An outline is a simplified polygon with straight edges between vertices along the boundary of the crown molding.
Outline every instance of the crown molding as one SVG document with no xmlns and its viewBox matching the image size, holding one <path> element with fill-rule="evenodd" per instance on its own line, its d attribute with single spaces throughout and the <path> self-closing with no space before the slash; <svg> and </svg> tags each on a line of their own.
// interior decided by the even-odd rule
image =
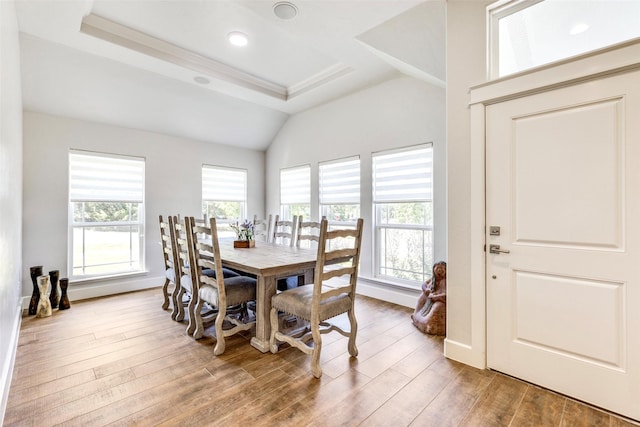
<svg viewBox="0 0 640 427">
<path fill-rule="evenodd" d="M 354 71 L 352 68 L 341 63 L 337 63 L 314 75 L 293 85 L 289 86 L 288 91 L 288 99 L 291 99 L 302 94 L 339 78 Z"/>
</svg>

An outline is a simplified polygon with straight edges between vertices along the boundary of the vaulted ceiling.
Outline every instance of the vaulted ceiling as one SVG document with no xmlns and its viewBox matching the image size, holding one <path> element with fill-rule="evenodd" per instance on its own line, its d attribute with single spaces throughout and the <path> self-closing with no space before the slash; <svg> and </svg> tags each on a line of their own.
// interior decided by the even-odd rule
<svg viewBox="0 0 640 427">
<path fill-rule="evenodd" d="M 444 0 L 293 0 L 288 11 L 297 13 L 291 20 L 276 16 L 273 9 L 279 0 L 73 0 L 65 1 L 17 0 L 16 6 L 21 37 L 23 102 L 25 109 L 157 132 L 199 140 L 261 150 L 266 149 L 288 116 L 392 78 L 403 73 L 443 87 L 445 77 L 444 52 Z M 228 43 L 227 34 L 238 30 L 248 36 L 248 46 L 238 47 Z"/>
</svg>

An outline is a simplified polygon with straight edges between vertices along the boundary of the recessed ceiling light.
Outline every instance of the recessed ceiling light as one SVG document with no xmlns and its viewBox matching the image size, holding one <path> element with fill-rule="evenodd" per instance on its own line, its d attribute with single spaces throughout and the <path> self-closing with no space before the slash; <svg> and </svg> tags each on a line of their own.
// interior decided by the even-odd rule
<svg viewBox="0 0 640 427">
<path fill-rule="evenodd" d="M 194 79 L 195 82 L 201 84 L 209 84 L 211 80 L 203 76 L 198 76 L 194 77 Z"/>
<path fill-rule="evenodd" d="M 289 20 L 294 18 L 297 14 L 297 7 L 292 3 L 285 1 L 274 4 L 273 9 L 274 14 L 279 18 L 285 20 Z"/>
<path fill-rule="evenodd" d="M 585 32 L 589 27 L 589 25 L 585 23 L 578 23 L 572 27 L 570 31 L 570 35 L 576 35 Z"/>
<path fill-rule="evenodd" d="M 246 46 L 248 43 L 248 39 L 247 35 L 241 32 L 234 31 L 234 32 L 229 33 L 227 36 L 228 41 L 233 45 L 238 46 Z"/>
</svg>

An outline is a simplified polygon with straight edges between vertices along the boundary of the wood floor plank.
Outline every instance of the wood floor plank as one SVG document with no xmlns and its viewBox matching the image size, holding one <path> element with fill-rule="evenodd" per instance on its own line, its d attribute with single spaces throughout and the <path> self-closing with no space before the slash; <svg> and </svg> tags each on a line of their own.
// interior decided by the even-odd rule
<svg viewBox="0 0 640 427">
<path fill-rule="evenodd" d="M 520 405 L 512 421 L 512 425 L 527 427 L 536 427 L 559 426 L 566 403 L 566 398 L 538 387 L 529 386 Z"/>
<path fill-rule="evenodd" d="M 137 395 L 132 399 L 134 403 L 120 401 L 117 405 L 112 405 L 107 413 L 124 414 L 131 414 L 113 422 L 113 425 L 127 426 L 136 425 L 155 425 L 175 417 L 185 414 L 185 402 L 198 401 L 198 397 L 233 387 L 247 386 L 254 379 L 241 369 L 229 364 L 224 364 L 212 370 L 205 364 L 201 365 L 209 374 L 208 378 L 201 379 L 197 378 L 193 381 L 188 381 L 188 378 L 179 378 L 161 388 L 151 390 L 147 393 Z M 136 402 L 144 402 L 143 406 Z"/>
<path fill-rule="evenodd" d="M 356 368 L 361 372 L 371 377 L 376 377 L 397 363 L 409 354 L 424 344 L 426 338 L 422 335 L 407 334 L 397 341 L 389 348 L 359 363 Z"/>
<path fill-rule="evenodd" d="M 449 376 L 445 376 L 433 371 L 425 369 L 421 374 L 417 376 L 398 392 L 385 402 L 370 416 L 362 423 L 362 426 L 375 427 L 373 426 L 383 427 L 393 425 L 409 425 L 431 402 L 444 388 L 453 378 Z"/>
<path fill-rule="evenodd" d="M 567 399 L 560 426 L 562 427 L 577 426 L 600 427 L 610 426 L 611 418 L 609 414 L 572 400 Z"/>
<path fill-rule="evenodd" d="M 49 426 L 64 421 L 66 414 L 84 414 L 91 406 L 83 406 L 88 399 L 97 400 L 94 396 L 107 392 L 113 388 L 136 379 L 131 371 L 124 371 L 111 376 L 102 378 L 60 391 L 37 398 L 16 406 L 5 415 L 5 426 L 14 425 L 20 425 L 26 419 L 46 419 Z M 39 418 L 34 414 L 40 414 Z M 98 405 L 103 404 L 98 401 Z"/>
<path fill-rule="evenodd" d="M 177 377 L 187 376 L 194 371 L 191 366 L 181 365 L 176 365 L 153 375 L 149 375 L 142 377 L 134 378 L 110 388 L 88 395 L 86 395 L 63 406 L 59 406 L 48 411 L 48 418 L 52 424 L 59 424 L 77 418 L 115 402 L 132 397 L 139 393 L 162 385 L 173 380 Z"/>
<path fill-rule="evenodd" d="M 157 425 L 162 426 L 189 425 L 205 425 L 221 419 L 238 407 L 254 401 L 263 395 L 271 393 L 279 387 L 290 378 L 287 374 L 280 370 L 274 370 L 263 376 L 262 381 L 253 383 L 251 385 L 241 384 L 226 390 L 217 390 L 207 394 L 183 403 L 184 412 L 178 416 L 167 420 Z"/>
<path fill-rule="evenodd" d="M 527 384 L 521 381 L 500 375 L 496 375 L 491 382 L 491 392 L 487 392 L 486 387 L 474 406 L 469 412 L 460 425 L 463 426 L 506 426 L 510 425 L 527 389 Z"/>
<path fill-rule="evenodd" d="M 453 380 L 438 395 L 409 425 L 419 427 L 419 426 L 434 425 L 445 427 L 450 426 L 458 426 L 472 407 L 480 395 L 491 382 L 495 375 L 493 372 L 480 370 L 469 367 L 463 367 L 459 364 L 435 363 L 430 369 L 437 372 L 454 376 Z"/>
<path fill-rule="evenodd" d="M 372 413 L 411 381 L 411 378 L 405 376 L 391 371 L 386 371 L 358 389 L 351 392 L 346 400 L 349 404 L 338 405 L 326 409 L 320 413 L 314 415 L 309 424 L 311 426 L 324 426 L 329 419 L 333 425 L 357 425 L 369 417 Z"/>
<path fill-rule="evenodd" d="M 55 394 L 78 385 L 90 382 L 96 379 L 95 373 L 93 369 L 88 369 L 69 376 L 54 380 L 41 384 L 29 387 L 18 388 L 14 388 L 12 383 L 12 391 L 8 398 L 7 407 L 13 407 L 31 400 L 42 398 L 51 394 Z"/>
<path fill-rule="evenodd" d="M 437 349 L 442 348 L 442 342 L 433 340 L 429 336 L 429 340 L 394 364 L 391 369 L 411 377 L 415 377 L 437 360 L 444 358 L 444 355 Z"/>
</svg>

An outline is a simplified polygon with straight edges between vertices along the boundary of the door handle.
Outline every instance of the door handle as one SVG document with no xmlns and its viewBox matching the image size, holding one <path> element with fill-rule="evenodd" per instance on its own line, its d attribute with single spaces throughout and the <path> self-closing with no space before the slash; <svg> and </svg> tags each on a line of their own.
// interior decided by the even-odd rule
<svg viewBox="0 0 640 427">
<path fill-rule="evenodd" d="M 500 249 L 500 245 L 492 244 L 491 244 L 489 248 L 490 250 L 489 252 L 492 254 L 499 254 L 501 253 L 508 254 L 511 252 L 508 250 Z"/>
</svg>

